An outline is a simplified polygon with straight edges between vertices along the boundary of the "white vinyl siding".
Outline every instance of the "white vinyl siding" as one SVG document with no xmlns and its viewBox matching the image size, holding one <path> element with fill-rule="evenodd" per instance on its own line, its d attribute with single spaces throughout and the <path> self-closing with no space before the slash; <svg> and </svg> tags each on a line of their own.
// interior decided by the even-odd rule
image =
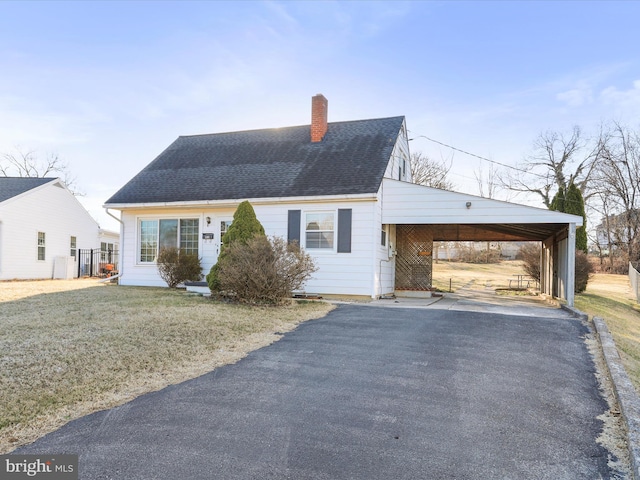
<svg viewBox="0 0 640 480">
<path fill-rule="evenodd" d="M 574 223 L 578 226 L 583 225 L 581 217 L 549 210 L 484 198 L 462 193 L 445 191 L 429 187 L 383 178 L 382 193 L 382 203 L 384 207 L 382 222 L 386 224 L 464 224 L 549 223 Z"/>
<path fill-rule="evenodd" d="M 328 250 L 304 248 L 313 258 L 318 269 L 306 283 L 304 290 L 311 293 L 373 296 L 373 254 L 379 243 L 380 223 L 375 224 L 376 197 L 365 200 L 357 200 L 290 202 L 252 202 L 257 217 L 265 229 L 266 235 L 287 238 L 289 210 L 301 210 L 301 241 L 305 240 L 306 213 L 332 212 L 334 216 L 334 232 L 333 249 Z M 200 240 L 203 273 L 207 274 L 217 258 L 218 235 L 223 233 L 220 228 L 223 221 L 227 222 L 234 215 L 235 207 L 226 205 L 217 208 L 212 206 L 163 209 L 140 209 L 124 210 L 122 217 L 125 233 L 121 250 L 122 266 L 120 282 L 124 285 L 166 286 L 165 282 L 160 278 L 155 264 L 137 262 L 137 254 L 140 219 L 181 218 L 199 218 L 205 232 L 209 231 L 215 234 L 215 240 Z M 337 253 L 337 222 L 339 209 L 350 209 L 352 213 L 351 253 Z M 211 226 L 206 227 L 206 217 L 211 217 Z"/>
<path fill-rule="evenodd" d="M 0 239 L 0 280 L 23 279 L 52 279 L 54 271 L 54 264 L 57 257 L 73 257 L 71 246 L 71 236 L 76 238 L 76 251 L 82 249 L 96 249 L 99 245 L 99 226 L 73 194 L 66 189 L 56 185 L 55 181 L 28 191 L 0 203 L 0 217 L 2 224 L 2 235 Z M 43 246 L 38 247 L 38 232 L 45 233 Z M 38 260 L 40 249 L 40 256 L 44 260 Z"/>
</svg>

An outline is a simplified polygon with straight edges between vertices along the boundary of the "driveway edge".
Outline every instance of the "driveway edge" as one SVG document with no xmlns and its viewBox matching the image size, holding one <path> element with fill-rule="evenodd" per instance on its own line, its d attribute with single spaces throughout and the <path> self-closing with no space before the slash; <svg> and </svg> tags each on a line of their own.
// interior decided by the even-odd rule
<svg viewBox="0 0 640 480">
<path fill-rule="evenodd" d="M 623 419 L 627 429 L 628 447 L 634 480 L 640 480 L 640 399 L 623 366 L 613 339 L 602 317 L 593 317 L 593 322 L 603 353 Z"/>
</svg>

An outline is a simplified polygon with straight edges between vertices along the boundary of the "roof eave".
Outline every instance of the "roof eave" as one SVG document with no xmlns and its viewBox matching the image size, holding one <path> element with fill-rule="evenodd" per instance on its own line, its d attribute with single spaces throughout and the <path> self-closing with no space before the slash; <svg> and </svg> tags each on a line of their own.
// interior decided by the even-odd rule
<svg viewBox="0 0 640 480">
<path fill-rule="evenodd" d="M 117 210 L 125 210 L 147 208 L 173 208 L 188 207 L 192 208 L 199 207 L 221 207 L 236 206 L 243 201 L 247 200 L 253 205 L 264 205 L 284 203 L 318 203 L 322 202 L 329 203 L 333 203 L 346 201 L 353 202 L 358 202 L 377 201 L 377 192 L 373 193 L 359 194 L 324 195 L 314 196 L 284 197 L 265 197 L 261 198 L 210 200 L 167 202 L 127 203 L 105 203 L 102 208 Z"/>
</svg>

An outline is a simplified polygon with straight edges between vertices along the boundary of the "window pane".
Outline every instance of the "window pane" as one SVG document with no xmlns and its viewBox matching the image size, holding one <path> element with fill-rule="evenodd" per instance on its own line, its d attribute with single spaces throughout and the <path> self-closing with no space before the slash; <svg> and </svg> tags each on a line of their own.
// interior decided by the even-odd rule
<svg viewBox="0 0 640 480">
<path fill-rule="evenodd" d="M 305 247 L 313 249 L 333 249 L 334 241 L 334 224 L 335 214 L 332 212 L 317 212 L 313 213 L 307 213 L 305 216 L 306 235 L 305 242 Z"/>
<path fill-rule="evenodd" d="M 140 222 L 140 262 L 154 262 L 157 252 L 158 224 L 157 220 L 150 220 L 144 221 L 144 220 Z"/>
<path fill-rule="evenodd" d="M 171 247 L 176 248 L 178 247 L 178 219 L 170 219 L 168 220 L 160 220 L 159 225 L 160 236 L 159 245 L 160 250 Z"/>
<path fill-rule="evenodd" d="M 43 232 L 38 232 L 37 246 L 37 254 L 38 260 L 45 260 L 46 256 L 45 255 L 45 233 Z"/>
<path fill-rule="evenodd" d="M 77 249 L 76 248 L 76 238 L 75 236 L 71 236 L 70 239 L 70 256 L 75 258 L 76 256 Z"/>
<path fill-rule="evenodd" d="M 334 213 L 310 213 L 306 215 L 306 230 L 334 230 Z"/>
<path fill-rule="evenodd" d="M 333 243 L 334 237 L 333 232 L 306 232 L 306 249 L 333 249 Z"/>
<path fill-rule="evenodd" d="M 199 225 L 199 221 L 196 219 L 184 219 L 180 221 L 180 249 L 185 253 L 198 255 L 198 245 Z"/>
</svg>

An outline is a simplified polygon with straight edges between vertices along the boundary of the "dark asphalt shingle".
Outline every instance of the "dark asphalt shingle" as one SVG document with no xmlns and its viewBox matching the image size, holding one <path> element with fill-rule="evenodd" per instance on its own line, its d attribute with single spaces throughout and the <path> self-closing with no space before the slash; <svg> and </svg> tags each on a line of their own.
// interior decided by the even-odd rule
<svg viewBox="0 0 640 480">
<path fill-rule="evenodd" d="M 327 133 L 322 142 L 310 143 L 310 125 L 282 128 L 180 137 L 105 203 L 112 204 L 169 202 L 282 197 L 373 193 L 378 190 L 405 117 L 391 117 L 379 119 L 329 123 Z"/>
<path fill-rule="evenodd" d="M 43 178 L 21 177 L 0 177 L 0 203 L 42 185 L 50 182 L 56 178 Z"/>
</svg>

